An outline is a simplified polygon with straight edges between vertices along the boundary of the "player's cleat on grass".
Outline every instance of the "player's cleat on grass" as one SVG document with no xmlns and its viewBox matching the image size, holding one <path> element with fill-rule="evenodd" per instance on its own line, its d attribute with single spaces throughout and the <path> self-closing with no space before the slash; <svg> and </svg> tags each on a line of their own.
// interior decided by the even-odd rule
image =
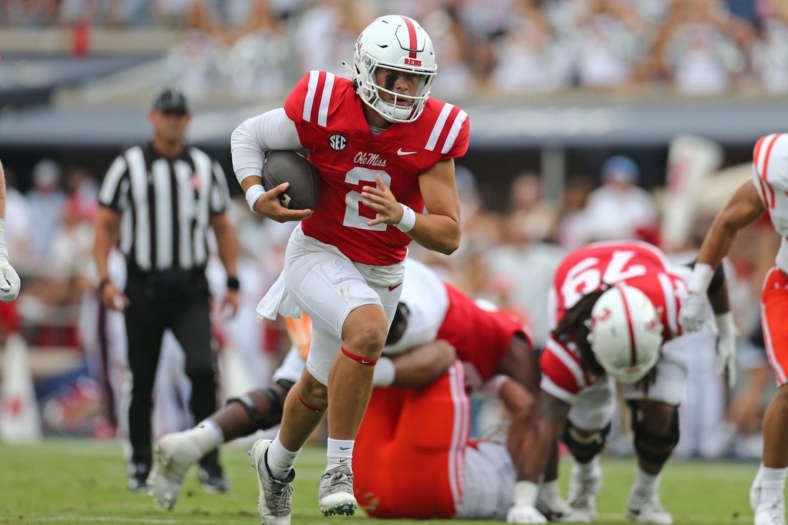
<svg viewBox="0 0 788 525">
<path fill-rule="evenodd" d="M 226 493 L 229 489 L 229 484 L 220 465 L 216 464 L 217 465 L 201 465 L 198 470 L 198 479 L 204 491 L 210 494 L 217 494 Z"/>
<path fill-rule="evenodd" d="M 626 506 L 626 516 L 638 523 L 644 524 L 665 525 L 673 525 L 673 517 L 662 505 L 656 492 L 644 493 L 638 490 L 633 489 L 630 493 Z"/>
<path fill-rule="evenodd" d="M 785 516 L 785 510 L 784 497 L 781 497 L 773 501 L 771 505 L 762 503 L 755 511 L 754 525 L 786 525 Z"/>
<path fill-rule="evenodd" d="M 756 476 L 751 486 L 749 497 L 751 507 L 755 513 L 754 522 L 755 525 L 785 525 L 785 502 L 784 497 L 780 497 L 769 503 L 762 500 L 762 489 L 760 476 Z"/>
<path fill-rule="evenodd" d="M 129 490 L 138 493 L 147 493 L 148 489 L 146 482 L 151 468 L 146 463 L 138 463 L 130 466 L 130 472 L 127 484 Z"/>
<path fill-rule="evenodd" d="M 339 515 L 353 515 L 357 507 L 357 502 L 353 494 L 353 474 L 350 467 L 341 465 L 327 470 L 322 477 L 319 490 L 319 503 L 320 509 L 324 516 Z"/>
<path fill-rule="evenodd" d="M 294 468 L 283 481 L 273 477 L 268 469 L 266 457 L 272 440 L 266 439 L 260 439 L 253 444 L 249 453 L 252 458 L 252 465 L 257 473 L 259 495 L 258 500 L 258 509 L 263 525 L 289 525 L 291 518 L 291 496 L 293 491 L 292 482 L 296 476 Z"/>
<path fill-rule="evenodd" d="M 573 510 L 572 519 L 576 522 L 583 523 L 592 522 L 596 518 L 597 510 L 597 497 L 601 488 L 602 476 L 601 467 L 595 462 L 591 473 L 582 473 L 577 464 L 573 465 L 570 479 L 569 490 L 567 501 Z"/>
<path fill-rule="evenodd" d="M 750 505 L 752 510 L 756 511 L 760 505 L 761 495 L 761 487 L 760 478 L 757 474 L 756 477 L 753 481 L 750 489 L 749 498 Z"/>
<path fill-rule="evenodd" d="M 201 456 L 199 449 L 181 432 L 164 436 L 154 445 L 154 463 L 147 481 L 149 493 L 154 499 L 157 505 L 166 510 L 171 510 L 177 501 L 182 482 L 188 470 Z"/>
</svg>

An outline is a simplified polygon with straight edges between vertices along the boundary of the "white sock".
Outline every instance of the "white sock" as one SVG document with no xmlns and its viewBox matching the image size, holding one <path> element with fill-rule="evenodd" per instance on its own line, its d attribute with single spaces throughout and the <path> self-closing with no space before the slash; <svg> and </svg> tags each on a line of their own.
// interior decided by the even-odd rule
<svg viewBox="0 0 788 525">
<path fill-rule="evenodd" d="M 583 464 L 584 463 L 575 462 L 578 467 L 581 477 L 586 478 L 592 477 L 599 469 L 599 457 L 595 456 L 590 462 Z"/>
<path fill-rule="evenodd" d="M 554 480 L 549 482 L 541 482 L 540 490 L 545 493 L 548 497 L 561 497 L 560 488 L 558 482 L 558 480 Z"/>
<path fill-rule="evenodd" d="M 785 481 L 788 468 L 770 468 L 766 467 L 761 464 L 758 474 L 760 478 L 761 494 L 761 498 L 758 507 L 769 506 L 774 502 L 784 497 Z"/>
<path fill-rule="evenodd" d="M 640 466 L 637 467 L 634 490 L 641 493 L 655 493 L 658 487 L 661 479 L 661 474 L 652 475 L 642 470 Z"/>
<path fill-rule="evenodd" d="M 187 432 L 200 451 L 202 456 L 215 449 L 224 442 L 224 435 L 222 430 L 214 420 L 206 419 Z"/>
<path fill-rule="evenodd" d="M 355 440 L 337 440 L 328 438 L 327 451 L 327 470 L 341 465 L 346 466 L 352 469 L 352 457 Z"/>
<path fill-rule="evenodd" d="M 282 444 L 279 438 L 279 433 L 276 437 L 267 450 L 267 465 L 271 475 L 278 479 L 285 479 L 289 474 L 298 455 L 300 450 L 293 452 L 286 449 Z"/>
</svg>

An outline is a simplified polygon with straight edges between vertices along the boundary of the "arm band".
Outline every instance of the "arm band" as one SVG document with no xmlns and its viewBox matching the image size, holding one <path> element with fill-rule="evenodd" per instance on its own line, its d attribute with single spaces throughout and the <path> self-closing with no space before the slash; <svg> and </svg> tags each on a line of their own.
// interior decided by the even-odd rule
<svg viewBox="0 0 788 525">
<path fill-rule="evenodd" d="M 414 211 L 409 207 L 401 203 L 400 204 L 403 210 L 403 214 L 401 219 L 395 226 L 402 231 L 407 233 L 414 228 L 416 221 L 416 215 Z"/>
<path fill-rule="evenodd" d="M 717 292 L 725 284 L 726 280 L 724 266 L 721 262 L 714 271 L 710 281 L 707 283 L 707 292 L 710 294 Z M 690 292 L 696 293 L 692 286 L 693 279 L 695 278 L 695 272 L 693 272 L 693 277 L 690 282 Z M 689 266 L 694 269 L 698 264 L 696 259 Z M 710 265 L 700 264 L 700 266 L 708 266 Z M 709 270 L 701 270 L 705 272 Z"/>
<path fill-rule="evenodd" d="M 726 280 L 724 268 L 724 264 L 720 263 L 715 270 L 711 281 L 709 285 L 708 292 L 710 293 L 714 293 L 721 289 L 724 284 L 725 284 Z"/>
<path fill-rule="evenodd" d="M 714 270 L 710 265 L 703 263 L 696 263 L 694 266 L 693 272 L 688 284 L 689 292 L 696 294 L 707 293 L 710 284 L 714 275 Z"/>
<path fill-rule="evenodd" d="M 503 385 L 510 379 L 509 376 L 498 374 L 483 384 L 480 389 L 479 393 L 485 396 L 492 398 L 496 398 L 500 397 L 500 391 Z"/>
<path fill-rule="evenodd" d="M 246 191 L 245 196 L 247 202 L 251 210 L 256 213 L 254 206 L 257 201 L 259 197 L 265 194 L 265 190 L 263 186 L 259 184 L 255 184 Z"/>
<path fill-rule="evenodd" d="M 382 355 L 378 360 L 373 375 L 373 386 L 378 387 L 387 387 L 394 383 L 396 374 L 395 367 L 392 360 Z"/>
</svg>

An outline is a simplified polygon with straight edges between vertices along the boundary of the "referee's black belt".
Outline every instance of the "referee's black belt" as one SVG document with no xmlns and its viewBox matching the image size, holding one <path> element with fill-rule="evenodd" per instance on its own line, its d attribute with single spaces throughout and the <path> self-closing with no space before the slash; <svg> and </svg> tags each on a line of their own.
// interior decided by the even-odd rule
<svg viewBox="0 0 788 525">
<path fill-rule="evenodd" d="M 170 288 L 171 287 L 176 288 L 187 287 L 197 282 L 200 282 L 206 279 L 204 266 L 189 269 L 173 268 L 160 270 L 148 271 L 142 270 L 135 266 L 128 266 L 128 279 L 138 282 L 144 282 L 150 286 Z"/>
</svg>

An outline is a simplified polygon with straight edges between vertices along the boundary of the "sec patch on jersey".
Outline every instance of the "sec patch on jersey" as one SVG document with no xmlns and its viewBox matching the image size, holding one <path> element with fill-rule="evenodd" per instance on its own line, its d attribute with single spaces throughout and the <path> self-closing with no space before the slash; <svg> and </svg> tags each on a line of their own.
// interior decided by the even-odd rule
<svg viewBox="0 0 788 525">
<path fill-rule="evenodd" d="M 275 150 L 268 153 L 265 159 L 262 176 L 264 188 L 267 191 L 285 182 L 291 183 L 288 189 L 279 196 L 280 203 L 286 208 L 293 210 L 314 209 L 318 196 L 320 184 L 319 174 L 312 164 L 303 156 L 294 151 L 282 150 Z"/>
</svg>

